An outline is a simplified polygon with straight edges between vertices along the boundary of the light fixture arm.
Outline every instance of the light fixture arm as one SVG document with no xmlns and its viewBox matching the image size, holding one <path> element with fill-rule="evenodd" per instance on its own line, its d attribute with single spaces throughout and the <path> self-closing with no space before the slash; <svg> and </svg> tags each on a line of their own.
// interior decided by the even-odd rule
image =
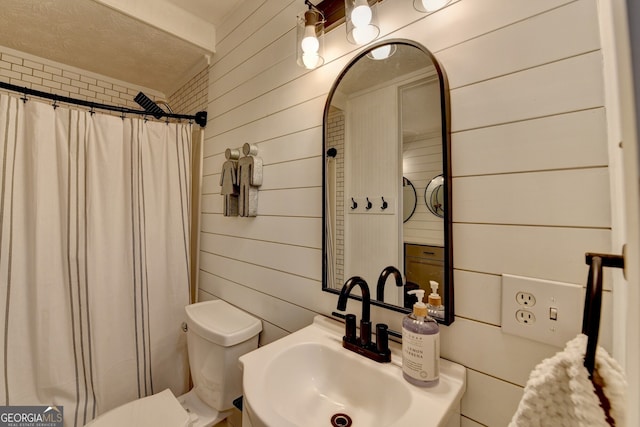
<svg viewBox="0 0 640 427">
<path fill-rule="evenodd" d="M 323 24 L 327 21 L 325 21 L 324 13 L 319 9 L 309 0 L 304 0 L 305 5 L 309 6 L 309 11 L 312 11 L 318 14 L 320 18 L 321 19 L 317 22 Z"/>
<path fill-rule="evenodd" d="M 318 13 L 322 16 L 324 17 L 322 11 L 321 11 L 309 0 L 305 0 L 304 2 L 309 8 L 309 10 L 312 10 Z"/>
</svg>

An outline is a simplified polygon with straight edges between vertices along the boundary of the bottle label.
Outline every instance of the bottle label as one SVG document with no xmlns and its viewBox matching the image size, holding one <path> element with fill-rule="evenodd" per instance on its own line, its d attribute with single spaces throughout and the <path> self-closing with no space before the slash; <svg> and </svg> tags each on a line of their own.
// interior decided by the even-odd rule
<svg viewBox="0 0 640 427">
<path fill-rule="evenodd" d="M 402 339 L 403 341 L 403 371 L 409 376 L 417 380 L 424 381 L 432 381 L 439 378 L 440 352 L 439 334 L 426 335 L 414 333 L 403 329 Z"/>
</svg>

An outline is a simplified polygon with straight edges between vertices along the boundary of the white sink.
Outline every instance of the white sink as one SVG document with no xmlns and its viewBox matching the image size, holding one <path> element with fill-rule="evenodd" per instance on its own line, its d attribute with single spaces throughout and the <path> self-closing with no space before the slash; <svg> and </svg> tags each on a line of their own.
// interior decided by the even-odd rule
<svg viewBox="0 0 640 427">
<path fill-rule="evenodd" d="M 321 427 L 331 426 L 331 417 L 337 417 L 336 426 L 347 426 L 346 417 L 341 419 L 343 413 L 353 421 L 352 427 L 404 427 L 412 425 L 431 426 L 459 426 L 459 414 L 460 400 L 465 390 L 466 371 L 464 367 L 442 359 L 439 385 L 434 387 L 422 388 L 411 385 L 402 378 L 401 346 L 391 341 L 392 363 L 378 363 L 343 348 L 341 343 L 345 325 L 323 316 L 317 316 L 311 325 L 259 349 L 240 357 L 243 374 L 244 399 L 243 427 Z"/>
</svg>

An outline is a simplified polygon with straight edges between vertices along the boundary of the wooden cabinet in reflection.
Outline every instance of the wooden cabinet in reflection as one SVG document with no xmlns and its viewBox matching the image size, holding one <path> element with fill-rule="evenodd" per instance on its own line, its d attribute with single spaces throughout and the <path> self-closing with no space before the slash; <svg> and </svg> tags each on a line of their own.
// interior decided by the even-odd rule
<svg viewBox="0 0 640 427">
<path fill-rule="evenodd" d="M 438 291 L 445 305 L 442 289 L 444 280 L 444 248 L 439 246 L 423 245 L 417 244 L 405 243 L 404 247 L 405 255 L 405 265 L 404 267 L 406 279 L 404 302 L 404 308 L 412 308 L 417 299 L 414 295 L 408 295 L 407 292 L 419 288 L 425 290 L 425 302 L 427 297 L 431 292 L 430 281 L 435 281 L 440 284 Z"/>
</svg>

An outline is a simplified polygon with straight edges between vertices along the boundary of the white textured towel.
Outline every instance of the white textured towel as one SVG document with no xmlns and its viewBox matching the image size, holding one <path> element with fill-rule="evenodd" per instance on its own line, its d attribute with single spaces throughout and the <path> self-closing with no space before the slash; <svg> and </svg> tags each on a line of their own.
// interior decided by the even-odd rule
<svg viewBox="0 0 640 427">
<path fill-rule="evenodd" d="M 583 363 L 587 340 L 585 335 L 581 334 L 566 344 L 565 349 L 554 356 L 544 360 L 532 371 L 525 388 L 523 397 L 509 427 L 532 427 L 536 426 L 563 427 L 605 427 L 609 426 L 592 382 Z M 626 382 L 622 368 L 602 347 L 597 348 L 594 374 L 610 404 L 610 416 L 618 427 L 625 427 L 624 419 Z"/>
</svg>

